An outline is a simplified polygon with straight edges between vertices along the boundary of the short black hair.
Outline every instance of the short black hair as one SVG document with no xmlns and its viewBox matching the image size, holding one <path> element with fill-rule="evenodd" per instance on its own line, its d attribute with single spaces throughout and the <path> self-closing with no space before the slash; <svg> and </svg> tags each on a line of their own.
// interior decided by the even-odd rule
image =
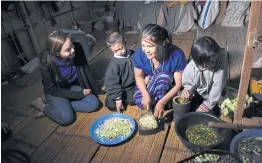
<svg viewBox="0 0 262 163">
<path fill-rule="evenodd" d="M 202 66 L 215 64 L 217 59 L 220 47 L 216 42 L 215 40 L 210 37 L 205 36 L 198 39 L 196 41 L 193 45 L 191 49 L 191 56 L 194 61 L 197 65 L 201 65 Z"/>
<path fill-rule="evenodd" d="M 114 32 L 108 35 L 106 40 L 107 46 L 111 47 L 112 46 L 113 46 L 120 41 L 123 41 L 124 44 L 124 38 L 121 34 L 117 32 Z"/>
</svg>

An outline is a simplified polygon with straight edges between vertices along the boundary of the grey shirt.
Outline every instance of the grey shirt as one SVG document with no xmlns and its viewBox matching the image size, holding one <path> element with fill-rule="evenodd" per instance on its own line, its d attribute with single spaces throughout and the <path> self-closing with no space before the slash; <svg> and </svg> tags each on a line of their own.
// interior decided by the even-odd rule
<svg viewBox="0 0 262 163">
<path fill-rule="evenodd" d="M 221 55 L 221 56 L 217 62 L 216 70 L 212 71 L 208 70 L 200 71 L 193 60 L 191 60 L 184 70 L 182 78 L 182 84 L 185 88 L 190 90 L 196 83 L 197 87 L 197 91 L 204 99 L 203 104 L 207 106 L 210 110 L 212 110 L 219 100 L 222 92 L 227 82 L 228 78 L 228 60 L 225 49 L 220 49 L 219 55 Z"/>
</svg>

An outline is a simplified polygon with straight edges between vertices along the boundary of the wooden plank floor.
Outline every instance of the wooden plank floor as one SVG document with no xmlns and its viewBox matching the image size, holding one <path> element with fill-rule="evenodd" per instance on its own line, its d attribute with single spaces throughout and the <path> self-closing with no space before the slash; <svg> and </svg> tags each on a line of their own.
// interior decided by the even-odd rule
<svg viewBox="0 0 262 163">
<path fill-rule="evenodd" d="M 176 123 L 172 122 L 171 126 L 167 139 L 167 141 L 164 147 L 162 155 L 160 161 L 160 163 L 177 162 L 182 160 L 190 156 L 191 153 L 188 151 L 180 141 L 178 136 L 176 135 L 175 130 L 175 124 Z"/>
<path fill-rule="evenodd" d="M 101 146 L 92 161 L 93 162 L 158 162 L 159 159 L 161 154 L 164 143 L 165 138 L 167 135 L 167 130 L 168 132 L 169 128 L 167 125 L 164 130 L 154 135 L 146 136 L 142 136 L 137 133 L 136 134 L 131 140 L 124 144 L 117 146 L 113 147 L 109 147 Z M 135 119 L 138 119 L 140 116 L 144 111 L 141 110 L 135 106 L 133 107 L 128 107 L 127 111 L 124 113 L 131 116 Z"/>
<path fill-rule="evenodd" d="M 177 46 L 182 49 L 187 59 L 189 58 L 192 45 L 193 42 L 195 38 L 196 34 L 196 30 L 191 30 L 191 31 L 181 34 L 173 34 L 172 40 L 173 44 L 177 45 Z"/>
</svg>

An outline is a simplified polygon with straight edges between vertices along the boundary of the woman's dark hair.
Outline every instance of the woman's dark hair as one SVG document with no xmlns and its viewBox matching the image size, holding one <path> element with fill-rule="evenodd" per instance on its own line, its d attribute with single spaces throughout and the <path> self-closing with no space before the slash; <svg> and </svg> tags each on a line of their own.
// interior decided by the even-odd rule
<svg viewBox="0 0 262 163">
<path fill-rule="evenodd" d="M 55 79 L 57 83 L 59 80 L 58 73 L 58 67 L 56 63 L 56 59 L 59 54 L 62 47 L 67 39 L 67 38 L 71 38 L 69 36 L 61 31 L 54 31 L 48 36 L 48 40 L 47 49 L 43 52 L 42 53 L 40 59 L 40 66 L 45 69 L 50 69 L 55 72 Z"/>
<path fill-rule="evenodd" d="M 158 59 L 163 59 L 164 56 L 168 54 L 168 52 L 169 44 L 172 43 L 172 35 L 163 27 L 159 25 L 155 24 L 147 24 L 142 31 L 142 37 L 147 37 L 153 42 L 160 47 L 159 50 L 160 50 L 159 52 Z"/>
<path fill-rule="evenodd" d="M 149 36 L 150 38 L 155 44 L 160 45 L 167 43 L 171 43 L 172 41 L 172 36 L 166 29 L 159 25 L 155 24 L 147 24 L 142 31 L 142 36 Z"/>
<path fill-rule="evenodd" d="M 218 59 L 220 46 L 217 44 L 215 40 L 209 37 L 202 37 L 198 39 L 197 39 L 195 43 L 193 45 L 191 49 L 191 56 L 195 63 L 198 65 L 205 66 L 203 67 L 209 68 L 213 66 L 214 68 L 216 65 L 216 63 Z"/>
</svg>

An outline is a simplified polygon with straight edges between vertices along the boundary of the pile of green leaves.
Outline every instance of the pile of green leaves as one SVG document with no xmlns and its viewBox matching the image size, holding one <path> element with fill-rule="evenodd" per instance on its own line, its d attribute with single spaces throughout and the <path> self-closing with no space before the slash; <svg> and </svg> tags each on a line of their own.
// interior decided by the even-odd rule
<svg viewBox="0 0 262 163">
<path fill-rule="evenodd" d="M 214 131 L 213 131 L 208 127 L 202 124 L 200 125 L 192 126 L 186 130 L 186 137 L 190 143 L 201 146 L 208 146 L 213 145 L 218 143 L 218 137 Z"/>
<path fill-rule="evenodd" d="M 235 113 L 236 111 L 237 99 L 236 97 L 234 98 L 225 97 L 225 99 L 224 97 L 220 106 L 222 114 L 225 116 L 226 116 L 231 112 Z M 254 98 L 250 97 L 247 96 L 246 100 L 247 104 L 249 104 L 254 100 L 252 99 Z"/>
</svg>

